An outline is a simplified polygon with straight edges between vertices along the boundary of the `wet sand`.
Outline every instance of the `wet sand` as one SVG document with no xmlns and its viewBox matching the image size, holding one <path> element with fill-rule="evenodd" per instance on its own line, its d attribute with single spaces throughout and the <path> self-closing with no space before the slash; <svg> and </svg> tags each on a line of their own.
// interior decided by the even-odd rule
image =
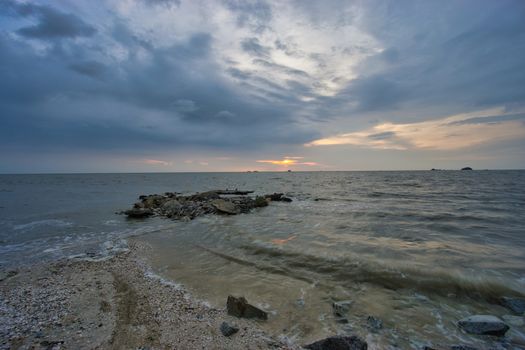
<svg viewBox="0 0 525 350">
<path fill-rule="evenodd" d="M 300 347 L 285 344 L 267 334 L 258 327 L 257 321 L 244 320 L 228 316 L 225 309 L 215 309 L 194 298 L 180 286 L 163 281 L 150 273 L 142 257 L 149 247 L 133 241 L 128 252 L 121 253 L 114 257 L 101 261 L 68 260 L 25 267 L 10 273 L 5 270 L 0 278 L 0 349 L 232 349 L 296 349 Z M 225 321 L 239 327 L 239 332 L 226 338 L 220 331 L 220 324 Z"/>
</svg>

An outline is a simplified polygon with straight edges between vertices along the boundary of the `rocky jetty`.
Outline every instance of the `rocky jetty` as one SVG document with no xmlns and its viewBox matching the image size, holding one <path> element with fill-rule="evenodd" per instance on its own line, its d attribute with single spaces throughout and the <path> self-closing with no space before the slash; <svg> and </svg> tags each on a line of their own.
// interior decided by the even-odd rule
<svg viewBox="0 0 525 350">
<path fill-rule="evenodd" d="M 141 195 L 138 202 L 134 203 L 133 208 L 122 212 L 130 218 L 141 219 L 153 216 L 162 216 L 174 219 L 191 220 L 197 217 L 208 214 L 214 214 L 233 215 L 250 212 L 252 209 L 267 206 L 271 201 L 289 202 L 293 201 L 282 193 L 276 193 L 253 197 L 249 196 L 254 191 L 236 190 L 215 190 L 188 195 L 183 195 L 173 192 L 168 192 L 163 195 L 156 194 L 150 195 Z"/>
</svg>

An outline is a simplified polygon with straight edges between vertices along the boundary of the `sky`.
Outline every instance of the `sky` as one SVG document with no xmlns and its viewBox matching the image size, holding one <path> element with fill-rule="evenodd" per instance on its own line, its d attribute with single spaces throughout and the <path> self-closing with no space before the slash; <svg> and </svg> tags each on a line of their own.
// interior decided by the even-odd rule
<svg viewBox="0 0 525 350">
<path fill-rule="evenodd" d="M 525 1 L 519 0 L 434 0 L 291 1 L 183 0 L 74 0 L 34 1 L 0 0 L 0 173 L 85 172 L 240 171 L 296 171 L 456 169 L 467 166 L 477 169 L 525 169 Z"/>
</svg>

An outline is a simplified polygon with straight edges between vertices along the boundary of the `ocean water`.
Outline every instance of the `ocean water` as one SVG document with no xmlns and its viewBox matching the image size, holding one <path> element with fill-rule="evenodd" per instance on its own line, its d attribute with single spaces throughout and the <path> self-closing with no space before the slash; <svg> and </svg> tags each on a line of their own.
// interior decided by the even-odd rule
<svg viewBox="0 0 525 350">
<path fill-rule="evenodd" d="M 456 321 L 471 314 L 493 314 L 501 317 L 511 312 L 494 302 L 502 295 L 525 295 L 525 171 L 412 171 L 408 172 L 317 172 L 259 173 L 0 175 L 0 264 L 4 268 L 67 256 L 102 258 L 124 249 L 129 238 L 151 244 L 150 261 L 154 272 L 162 277 L 182 283 L 199 298 L 223 308 L 228 294 L 244 295 L 249 301 L 268 310 L 271 318 L 260 325 L 285 339 L 303 343 L 334 334 L 357 334 L 367 339 L 372 349 L 419 349 L 424 345 L 468 344 L 482 348 L 521 349 L 525 338 L 524 327 L 513 327 L 504 340 L 466 335 L 457 329 Z M 293 203 L 275 203 L 247 214 L 232 216 L 207 216 L 188 222 L 157 218 L 131 221 L 115 213 L 131 206 L 139 195 L 172 191 L 190 193 L 224 188 L 254 190 L 256 194 L 283 192 L 293 199 Z M 341 323 L 332 312 L 332 302 L 352 300 L 346 323 Z M 382 320 L 383 329 L 373 329 L 367 321 L 369 315 Z"/>
</svg>

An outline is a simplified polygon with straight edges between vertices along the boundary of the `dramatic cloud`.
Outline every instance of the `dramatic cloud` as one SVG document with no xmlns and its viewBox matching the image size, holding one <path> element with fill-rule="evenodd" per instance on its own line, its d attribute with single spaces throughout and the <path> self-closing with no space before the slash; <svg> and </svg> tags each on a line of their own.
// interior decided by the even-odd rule
<svg viewBox="0 0 525 350">
<path fill-rule="evenodd" d="M 62 12 L 48 6 L 42 6 L 29 3 L 19 3 L 13 0 L 4 0 L 0 5 L 0 9 L 11 15 L 23 17 L 33 17 L 38 20 L 37 24 L 18 29 L 17 33 L 28 38 L 47 39 L 85 37 L 92 36 L 96 31 L 93 27 L 87 24 L 75 15 Z"/>
<path fill-rule="evenodd" d="M 403 150 L 414 149 L 443 150 L 455 150 L 489 143 L 493 143 L 501 141 L 525 138 L 525 113 L 521 114 L 505 115 L 502 110 L 490 110 L 480 112 L 453 116 L 429 121 L 404 124 L 384 123 L 375 126 L 367 130 L 337 135 L 312 141 L 306 145 L 309 146 L 352 145 L 371 148 Z M 495 113 L 502 113 L 499 115 L 492 115 Z"/>
<path fill-rule="evenodd" d="M 86 170 L 82 159 L 90 158 L 98 170 L 111 169 L 118 164 L 133 164 L 138 171 L 156 167 L 168 170 L 245 169 L 260 158 L 268 167 L 294 165 L 307 168 L 320 162 L 335 169 L 347 166 L 349 152 L 363 169 L 377 159 L 385 159 L 417 169 L 416 152 L 440 151 L 442 160 L 465 157 L 465 149 L 486 168 L 525 163 L 522 113 L 525 109 L 525 3 L 520 0 L 470 0 L 450 3 L 411 1 L 395 2 L 373 0 L 364 2 L 335 0 L 325 2 L 295 1 L 186 0 L 68 1 L 44 1 L 2 0 L 0 10 L 0 171 L 39 171 L 51 164 L 70 164 L 72 168 Z M 308 161 L 292 158 L 272 159 L 281 154 L 302 154 Z M 335 147 L 303 147 L 336 144 L 347 151 L 339 153 Z M 166 159 L 168 164 L 145 162 Z M 498 108 L 497 113 L 477 113 Z"/>
</svg>

